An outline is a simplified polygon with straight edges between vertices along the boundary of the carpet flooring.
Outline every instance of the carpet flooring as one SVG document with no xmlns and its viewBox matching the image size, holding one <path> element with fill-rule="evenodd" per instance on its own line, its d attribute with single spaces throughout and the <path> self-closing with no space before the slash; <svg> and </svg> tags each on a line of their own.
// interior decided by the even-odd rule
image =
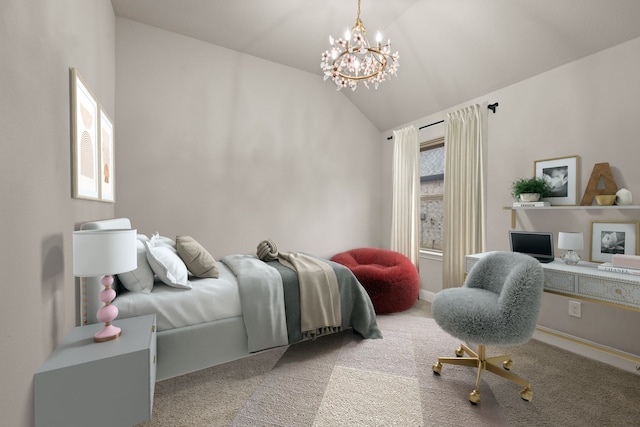
<svg viewBox="0 0 640 427">
<path fill-rule="evenodd" d="M 434 375 L 431 368 L 438 356 L 452 355 L 460 342 L 442 331 L 430 317 L 430 304 L 420 300 L 413 308 L 402 313 L 377 316 L 384 338 L 379 340 L 365 340 L 349 331 L 265 352 L 240 360 L 156 383 L 153 418 L 137 427 L 216 426 L 436 426 L 442 427 L 467 425 L 499 427 L 506 426 L 636 426 L 640 411 L 637 399 L 640 383 L 637 376 L 533 340 L 521 347 L 490 350 L 492 355 L 511 351 L 514 362 L 513 371 L 532 382 L 533 400 L 527 403 L 518 397 L 521 387 L 491 374 L 484 374 L 481 386 L 481 402 L 477 405 L 469 404 L 468 395 L 475 383 L 475 369 L 444 364 L 441 376 Z"/>
</svg>

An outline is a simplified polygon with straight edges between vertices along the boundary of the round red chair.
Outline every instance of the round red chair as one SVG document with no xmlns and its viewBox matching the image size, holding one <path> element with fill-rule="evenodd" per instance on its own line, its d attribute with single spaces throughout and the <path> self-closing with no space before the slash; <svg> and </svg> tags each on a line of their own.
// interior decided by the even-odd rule
<svg viewBox="0 0 640 427">
<path fill-rule="evenodd" d="M 413 306 L 418 298 L 420 286 L 420 278 L 417 270 L 413 263 L 404 255 L 395 251 L 373 248 L 358 248 L 334 255 L 330 260 L 345 266 L 350 269 L 363 286 L 371 298 L 376 313 L 381 314 L 398 312 L 403 311 Z"/>
</svg>

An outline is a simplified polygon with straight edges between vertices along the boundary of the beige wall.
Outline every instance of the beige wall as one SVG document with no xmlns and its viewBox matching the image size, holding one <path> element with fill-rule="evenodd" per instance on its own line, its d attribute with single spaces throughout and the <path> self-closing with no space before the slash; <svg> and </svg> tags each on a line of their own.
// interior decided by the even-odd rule
<svg viewBox="0 0 640 427">
<path fill-rule="evenodd" d="M 254 253 L 260 240 L 271 238 L 284 250 L 304 251 L 326 257 L 357 246 L 378 246 L 380 242 L 381 204 L 380 133 L 345 97 L 316 75 L 300 71 L 119 17 L 117 21 L 116 156 L 120 181 L 116 214 L 130 217 L 137 228 L 145 234 L 156 232 L 172 237 L 183 234 L 192 236 L 218 257 L 232 253 Z"/>
<path fill-rule="evenodd" d="M 0 248 L 0 278 L 2 293 L 0 300 L 0 401 L 1 424 L 8 426 L 29 426 L 33 424 L 32 378 L 34 373 L 60 340 L 76 323 L 76 289 L 72 271 L 71 235 L 76 223 L 93 218 L 111 217 L 115 207 L 111 204 L 71 199 L 71 168 L 69 67 L 76 67 L 110 114 L 114 114 L 115 96 L 115 18 L 110 1 L 61 0 L 53 2 L 41 0 L 5 0 L 0 3 L 0 139 L 0 192 L 1 196 L 0 229 L 3 244 Z"/>
<path fill-rule="evenodd" d="M 640 38 L 565 65 L 442 112 L 407 123 L 420 126 L 442 120 L 448 112 L 473 103 L 500 102 L 496 114 L 488 113 L 488 151 L 487 250 L 509 250 L 508 231 L 510 227 L 510 212 L 502 208 L 511 204 L 509 186 L 515 178 L 533 175 L 534 160 L 579 155 L 579 200 L 583 193 L 595 163 L 609 162 L 618 186 L 628 188 L 634 195 L 634 204 L 640 204 L 640 169 L 638 165 L 640 150 L 637 127 L 640 95 Z M 640 341 L 627 339 L 637 334 L 640 324 L 638 313 L 587 302 L 583 303 L 583 319 L 568 318 L 566 297 L 546 295 L 540 323 L 548 327 L 640 355 Z M 517 229 L 551 231 L 557 236 L 558 231 L 582 231 L 587 242 L 581 254 L 584 260 L 589 258 L 588 245 L 591 221 L 640 221 L 640 210 L 619 211 L 585 210 L 527 211 L 517 213 Z M 442 289 L 440 262 L 422 258 L 420 268 L 423 295 L 431 295 Z M 444 134 L 444 125 L 436 125 L 421 132 L 420 139 L 425 141 Z M 385 151 L 385 180 L 391 177 L 389 149 Z M 389 206 L 390 193 L 385 194 L 385 206 Z M 382 134 L 384 139 L 390 135 L 389 131 Z M 384 235 L 390 235 L 387 227 Z"/>
</svg>

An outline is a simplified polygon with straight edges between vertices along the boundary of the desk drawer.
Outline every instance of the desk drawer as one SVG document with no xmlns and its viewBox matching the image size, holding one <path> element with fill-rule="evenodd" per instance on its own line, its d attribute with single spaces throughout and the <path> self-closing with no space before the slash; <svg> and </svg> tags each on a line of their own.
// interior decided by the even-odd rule
<svg viewBox="0 0 640 427">
<path fill-rule="evenodd" d="M 619 281 L 613 282 L 599 277 L 581 276 L 578 280 L 578 292 L 582 295 L 589 297 L 608 301 L 625 305 L 640 306 L 640 285 L 633 283 L 627 283 Z"/>
<path fill-rule="evenodd" d="M 544 273 L 545 289 L 567 292 L 575 292 L 576 288 L 576 278 L 575 274 L 555 271 L 545 270 Z"/>
</svg>

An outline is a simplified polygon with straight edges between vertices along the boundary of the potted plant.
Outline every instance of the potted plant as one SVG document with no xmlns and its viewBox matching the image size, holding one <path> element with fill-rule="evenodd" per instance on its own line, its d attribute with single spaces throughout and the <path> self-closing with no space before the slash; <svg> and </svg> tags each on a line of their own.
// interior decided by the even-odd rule
<svg viewBox="0 0 640 427">
<path fill-rule="evenodd" d="M 519 178 L 512 182 L 511 189 L 511 194 L 514 200 L 521 201 L 532 202 L 551 195 L 551 190 L 547 181 L 541 177 L 535 177 L 531 178 Z"/>
</svg>

